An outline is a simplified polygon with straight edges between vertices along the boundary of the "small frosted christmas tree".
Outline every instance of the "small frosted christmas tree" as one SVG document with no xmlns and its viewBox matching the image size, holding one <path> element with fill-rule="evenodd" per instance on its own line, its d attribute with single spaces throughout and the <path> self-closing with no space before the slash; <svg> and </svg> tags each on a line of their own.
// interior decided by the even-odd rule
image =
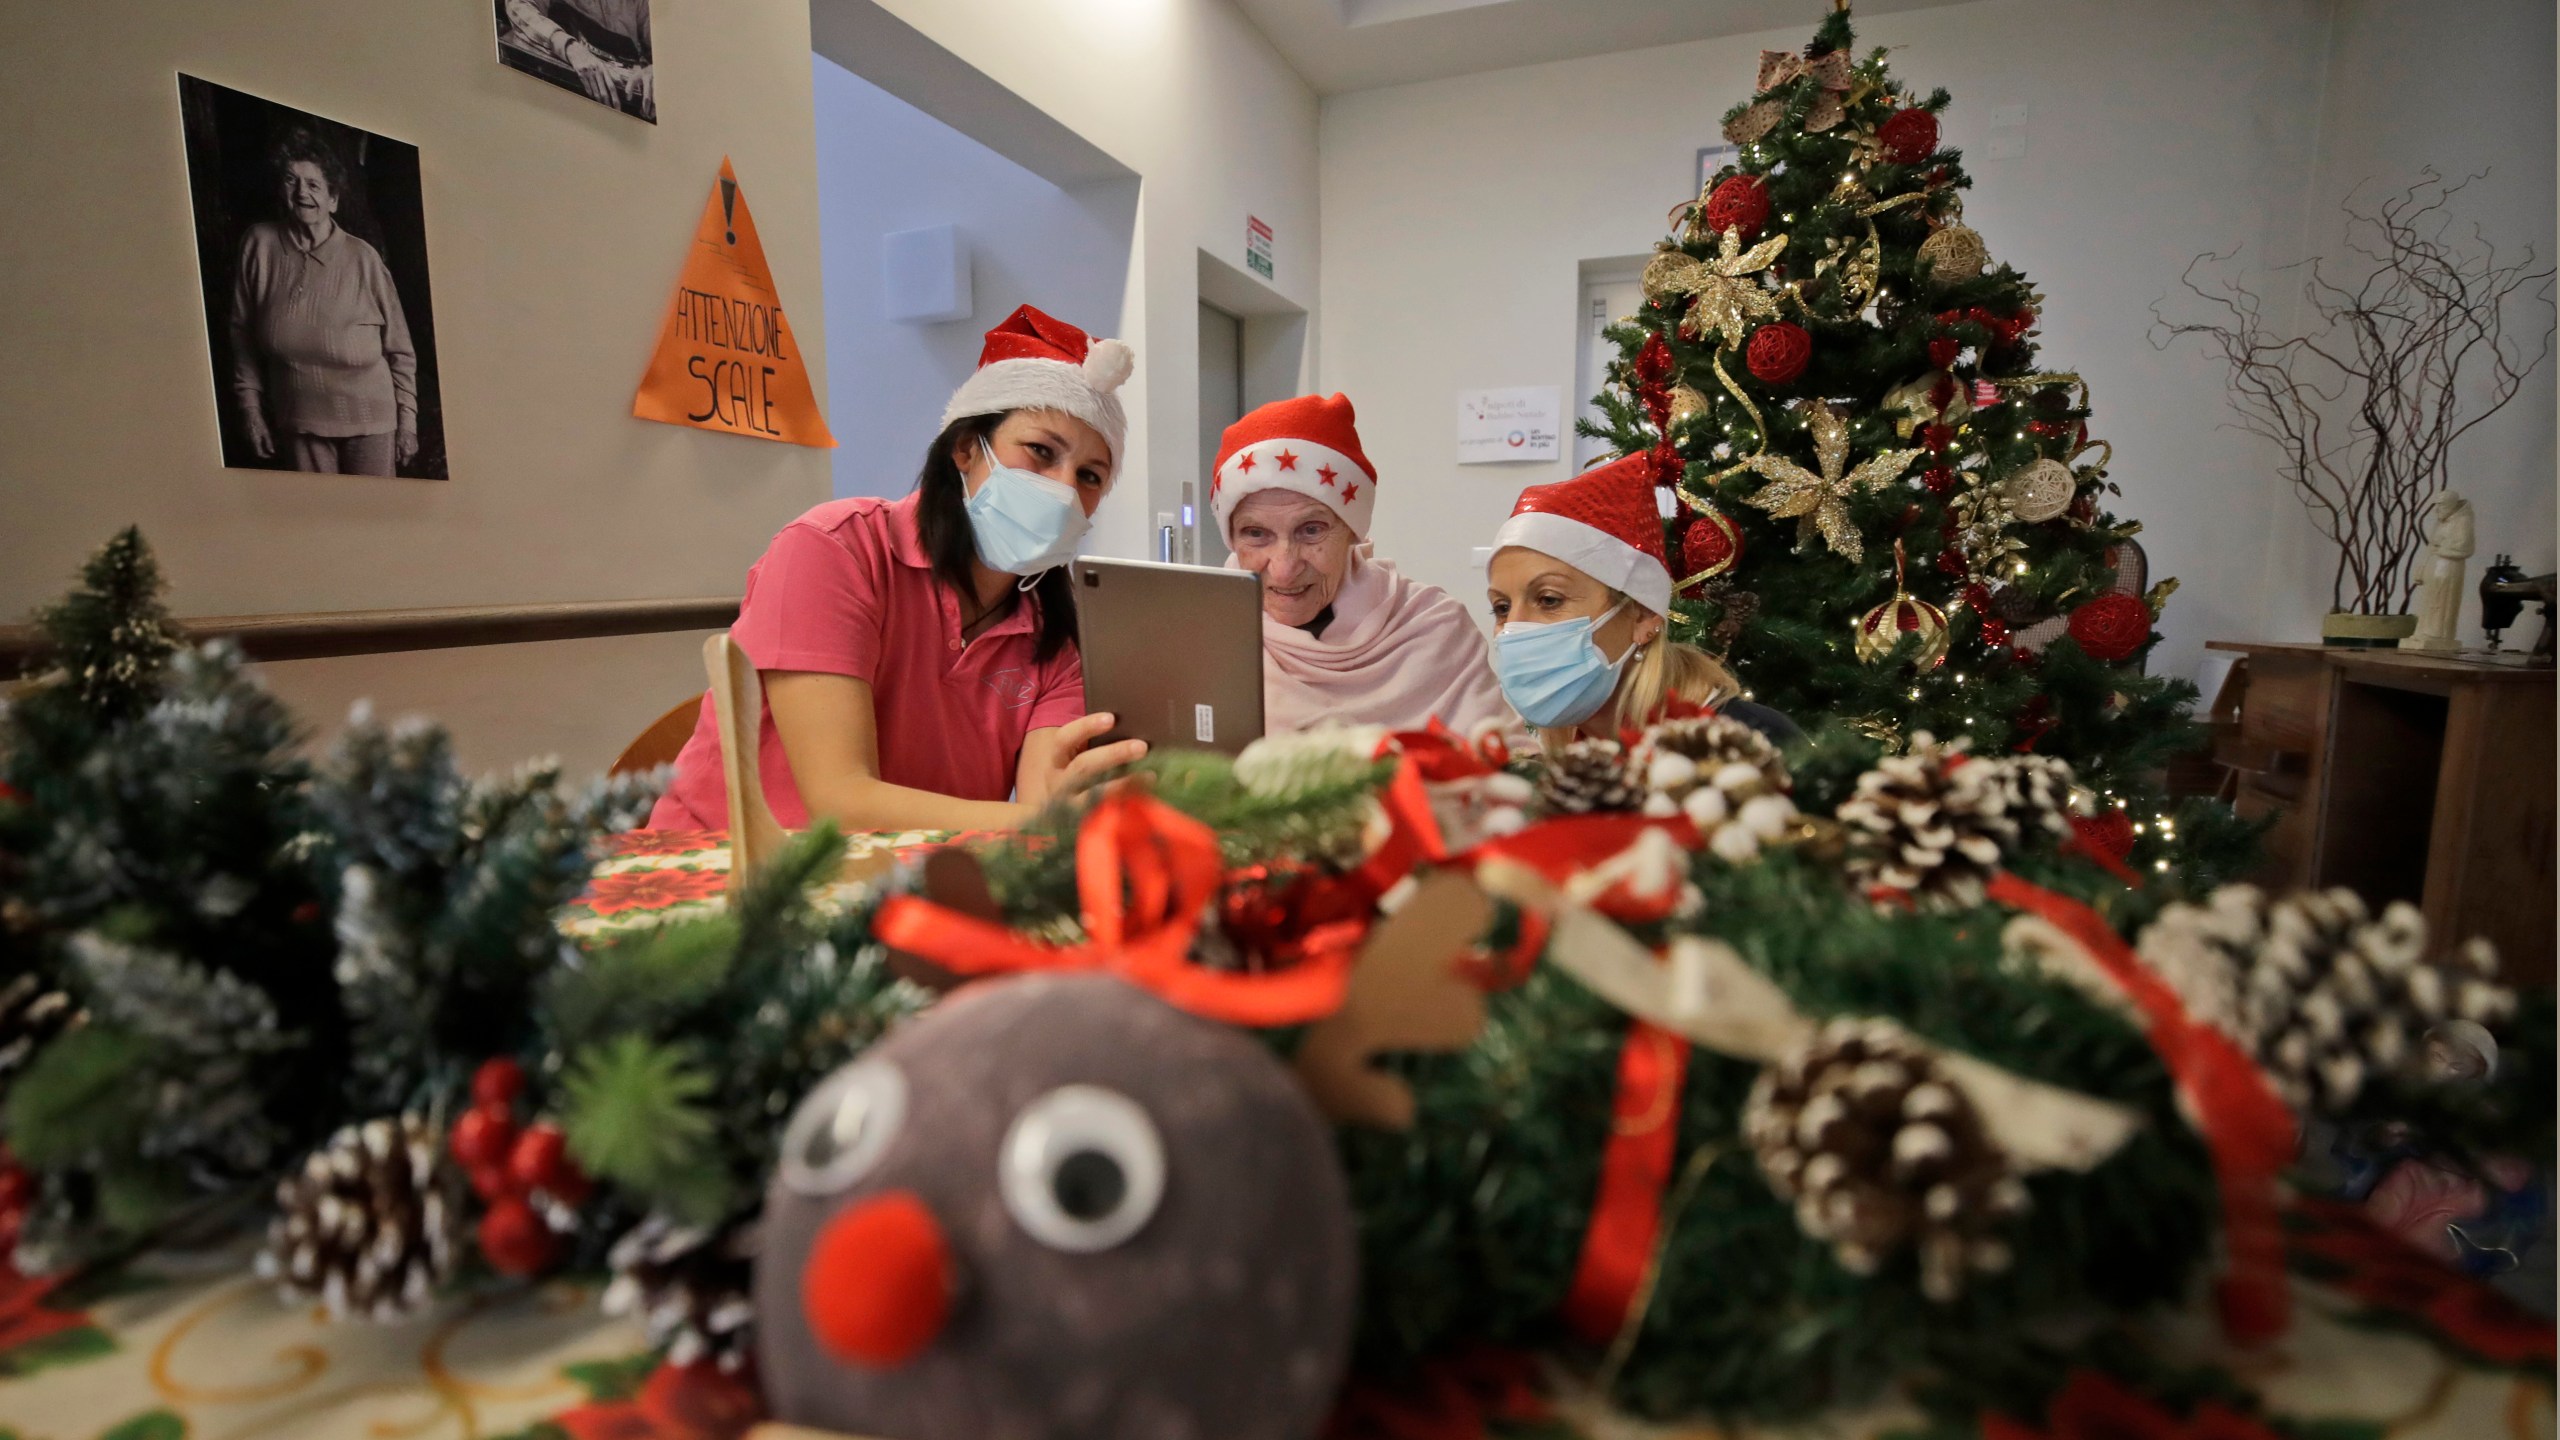
<svg viewBox="0 0 2560 1440">
<path fill-rule="evenodd" d="M 2198 740 L 2182 713 L 2193 687 L 2141 673 L 2156 613 L 2174 581 L 2138 592 L 2137 525 L 2108 513 L 2110 446 L 2090 437 L 2087 383 L 2040 359 L 2032 335 L 2042 297 L 1962 222 L 1963 166 L 1939 141 L 1946 91 L 1917 96 L 1887 73 L 1881 48 L 1858 60 L 1846 10 L 1829 15 L 1803 53 L 1764 52 L 1755 95 L 1725 118 L 1737 155 L 1681 213 L 1645 272 L 1642 310 L 1610 332 L 1620 349 L 1598 434 L 1628 453 L 1650 450 L 1681 501 L 1667 541 L 1682 583 L 1675 633 L 1726 657 L 1757 696 L 1817 728 L 1836 721 L 1894 745 L 1919 732 L 1972 735 L 1976 753 L 2031 752 L 2069 760 L 2084 783 L 2147 821 L 2161 809 L 2148 775 Z"/>
</svg>

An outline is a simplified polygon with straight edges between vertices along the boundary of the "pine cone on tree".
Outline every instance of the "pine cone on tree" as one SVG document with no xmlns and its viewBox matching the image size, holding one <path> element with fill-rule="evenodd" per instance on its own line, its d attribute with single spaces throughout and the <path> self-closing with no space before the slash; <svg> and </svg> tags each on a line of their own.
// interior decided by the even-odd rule
<svg viewBox="0 0 2560 1440">
<path fill-rule="evenodd" d="M 1798 1224 L 1809 1237 L 1829 1243 L 1843 1268 L 1867 1276 L 1904 1248 L 1916 1249 L 1923 1294 L 1942 1303 L 1955 1299 L 1968 1272 L 1996 1273 L 2009 1267 L 2013 1252 L 1993 1232 L 2026 1209 L 2029 1195 L 1970 1100 L 1942 1074 L 1928 1050 L 1888 1021 L 1839 1018 L 1757 1080 L 1744 1109 L 1744 1133 L 1775 1193 L 1795 1203 Z"/>
<path fill-rule="evenodd" d="M 1631 764 L 1627 749 L 1614 739 L 1581 738 L 1568 743 L 1561 753 L 1550 757 L 1536 780 L 1537 799 L 1548 813 L 1570 814 L 1637 810 L 1646 798 L 1641 776 Z"/>
<path fill-rule="evenodd" d="M 1793 781 L 1777 748 L 1759 732 L 1736 720 L 1713 715 L 1662 722 L 1648 730 L 1632 753 L 1628 769 L 1644 783 L 1643 813 L 1661 818 L 1684 814 L 1695 824 L 1709 849 L 1732 864 L 1752 860 L 1763 845 L 1776 841 L 1797 823 L 1797 812 L 1787 793 Z"/>
<path fill-rule="evenodd" d="M 1943 744 L 1924 731 L 1915 733 L 1906 754 L 1886 757 L 1858 778 L 1854 794 L 1837 808 L 1837 817 L 1850 833 L 1846 870 L 1861 889 L 1901 892 L 1925 908 L 1957 908 L 1982 903 L 1988 878 L 2019 839 L 2019 785 L 2009 764 L 1970 757 L 1965 737 Z"/>
<path fill-rule="evenodd" d="M 291 1301 L 320 1301 L 332 1318 L 399 1319 L 425 1308 L 452 1272 L 459 1229 L 459 1186 L 436 1131 L 423 1116 L 414 1113 L 343 1127 L 277 1187 L 278 1210 L 255 1268 Z"/>
<path fill-rule="evenodd" d="M 2138 954 L 2177 991 L 2190 1013 L 2230 1034 L 2259 1061 L 2289 1105 L 2333 1114 L 2349 1110 L 2374 1074 L 2414 1074 L 2421 1064 L 2424 1038 L 2432 1027 L 2457 1018 L 2492 1028 L 2514 1015 L 2515 994 L 2498 981 L 2495 948 L 2475 937 L 2446 965 L 2425 960 L 2426 926 L 2419 910 L 2396 900 L 2374 919 L 2360 898 L 2346 888 L 2298 892 L 2273 901 L 2252 885 L 2225 885 L 2202 905 L 2172 904 L 2140 935 Z"/>
<path fill-rule="evenodd" d="M 0 987 L 0 1106 L 4 1106 L 12 1083 L 29 1066 L 46 1042 L 86 1018 L 67 992 L 47 986 L 33 974 L 23 974 Z"/>
<path fill-rule="evenodd" d="M 651 1344 L 664 1348 L 668 1362 L 682 1367 L 709 1358 L 723 1371 L 736 1371 L 748 1356 L 752 1334 L 752 1273 L 758 1232 L 752 1220 L 715 1228 L 680 1225 L 662 1214 L 652 1214 L 618 1240 L 607 1258 L 614 1276 L 600 1302 L 605 1314 L 640 1316 Z"/>
<path fill-rule="evenodd" d="M 1996 773 L 2007 794 L 2007 811 L 2024 839 L 2039 835 L 2056 844 L 2069 840 L 2071 833 L 2070 819 L 2076 808 L 2074 798 L 2079 789 L 2072 766 L 2058 758 L 2034 754 L 2022 754 L 1974 762 L 1996 767 Z"/>
</svg>

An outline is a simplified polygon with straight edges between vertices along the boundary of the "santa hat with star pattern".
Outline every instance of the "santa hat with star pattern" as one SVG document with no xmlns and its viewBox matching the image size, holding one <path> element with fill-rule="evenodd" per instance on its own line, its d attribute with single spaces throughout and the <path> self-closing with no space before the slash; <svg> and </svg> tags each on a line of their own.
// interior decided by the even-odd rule
<svg viewBox="0 0 2560 1440">
<path fill-rule="evenodd" d="M 1225 430 L 1213 470 L 1211 504 L 1222 534 L 1226 533 L 1234 510 L 1245 497 L 1258 490 L 1277 488 L 1292 490 L 1320 500 L 1340 515 L 1358 537 L 1367 538 L 1374 506 L 1375 469 L 1363 454 L 1354 424 L 1353 406 L 1338 392 L 1328 397 L 1308 395 L 1262 405 Z"/>
<path fill-rule="evenodd" d="M 943 428 L 962 418 L 1028 409 L 1058 410 L 1087 423 L 1104 438 L 1116 463 L 1122 460 L 1127 423 L 1117 393 L 1134 369 L 1131 347 L 1116 339 L 1092 340 L 1084 331 L 1025 304 L 986 334 L 977 370 L 957 389 L 943 413 Z"/>
<path fill-rule="evenodd" d="M 1494 539 L 1493 548 L 1520 547 L 1566 562 L 1658 615 L 1667 613 L 1673 589 L 1656 493 L 1654 461 L 1649 452 L 1638 452 L 1560 482 L 1526 488 Z"/>
</svg>

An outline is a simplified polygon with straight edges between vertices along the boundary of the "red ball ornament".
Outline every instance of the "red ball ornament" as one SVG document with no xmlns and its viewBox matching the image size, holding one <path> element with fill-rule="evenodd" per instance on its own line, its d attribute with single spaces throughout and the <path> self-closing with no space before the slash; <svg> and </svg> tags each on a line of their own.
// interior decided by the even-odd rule
<svg viewBox="0 0 2560 1440">
<path fill-rule="evenodd" d="M 558 1126 L 549 1122 L 537 1122 L 524 1130 L 511 1148 L 507 1164 L 508 1172 L 518 1185 L 528 1188 L 540 1188 L 557 1194 L 559 1183 L 576 1168 L 566 1153 L 565 1136 Z"/>
<path fill-rule="evenodd" d="M 450 1137 L 450 1148 L 456 1160 L 471 1170 L 485 1167 L 503 1169 L 517 1133 L 514 1121 L 503 1107 L 476 1106 L 455 1120 Z"/>
<path fill-rule="evenodd" d="M 1984 615 L 1981 621 L 1981 640 L 1986 648 L 1997 653 L 2008 647 L 2012 632 L 2006 623 L 1993 616 Z"/>
<path fill-rule="evenodd" d="M 1960 342 L 1952 338 L 1937 338 L 1927 342 L 1927 355 L 1933 369 L 1945 370 L 1953 366 L 1960 352 Z"/>
<path fill-rule="evenodd" d="M 544 1272 L 557 1260 L 560 1246 L 556 1236 L 523 1197 L 510 1195 L 494 1201 L 478 1223 L 477 1236 L 483 1254 L 495 1270 L 514 1278 L 527 1278 Z"/>
<path fill-rule="evenodd" d="M 1812 343 L 1807 331 L 1793 323 L 1776 322 L 1760 326 L 1751 336 L 1746 349 L 1746 364 L 1754 377 L 1771 386 L 1783 386 L 1799 378 L 1809 362 Z"/>
<path fill-rule="evenodd" d="M 508 1167 L 502 1164 L 467 1167 L 467 1176 L 473 1190 L 482 1200 L 494 1202 L 504 1197 L 520 1193 L 521 1188 L 514 1179 Z"/>
<path fill-rule="evenodd" d="M 1771 212 L 1772 204 L 1766 185 L 1757 176 L 1735 175 L 1718 184 L 1709 195 L 1702 212 L 1706 227 L 1711 232 L 1719 234 L 1729 230 L 1739 231 L 1741 238 L 1748 240 L 1758 234 Z"/>
<path fill-rule="evenodd" d="M 1960 592 L 1963 604 L 1978 614 L 1987 616 L 1992 613 L 1992 598 L 1987 586 L 1977 581 L 1964 586 Z"/>
<path fill-rule="evenodd" d="M 1883 122 L 1876 133 L 1886 158 L 1898 164 L 1918 164 L 1937 148 L 1940 130 L 1936 117 L 1926 110 L 1916 107 L 1900 110 Z"/>
<path fill-rule="evenodd" d="M 526 1078 L 522 1065 L 513 1058 L 501 1056 L 484 1061 L 475 1071 L 471 1084 L 472 1099 L 477 1106 L 502 1109 L 512 1104 L 525 1088 Z"/>
<path fill-rule="evenodd" d="M 1744 542 L 1732 520 L 1718 511 L 1710 509 L 1699 514 L 1687 527 L 1681 543 L 1681 565 L 1684 584 L 1693 585 L 1731 570 L 1741 558 Z"/>
<path fill-rule="evenodd" d="M 1935 567 L 1942 573 L 1952 576 L 1961 576 L 1966 573 L 1967 567 L 1965 559 L 1960 550 L 1954 547 L 1948 547 L 1939 552 L 1935 561 Z"/>
<path fill-rule="evenodd" d="M 1922 472 L 1924 484 L 1932 495 L 1945 496 L 1950 492 L 1955 482 L 1955 473 L 1950 469 L 1940 466 L 1934 466 Z"/>
<path fill-rule="evenodd" d="M 2090 657 L 2111 664 L 2131 658 L 2149 638 L 2152 616 L 2148 605 L 2136 596 L 2111 594 L 2094 598 L 2073 610 L 2068 621 L 2068 633 Z"/>
</svg>

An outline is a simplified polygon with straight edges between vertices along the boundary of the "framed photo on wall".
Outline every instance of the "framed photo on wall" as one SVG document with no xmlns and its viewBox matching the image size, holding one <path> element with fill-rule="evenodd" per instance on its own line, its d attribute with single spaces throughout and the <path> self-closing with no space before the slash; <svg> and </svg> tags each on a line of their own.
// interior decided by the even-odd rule
<svg viewBox="0 0 2560 1440">
<path fill-rule="evenodd" d="M 179 75 L 181 110 L 223 459 L 226 467 L 444 479 L 448 476 L 417 150 L 414 146 L 198 78 Z"/>
<path fill-rule="evenodd" d="M 505 65 L 653 124 L 656 120 L 650 0 L 495 0 L 499 60 Z"/>
</svg>

